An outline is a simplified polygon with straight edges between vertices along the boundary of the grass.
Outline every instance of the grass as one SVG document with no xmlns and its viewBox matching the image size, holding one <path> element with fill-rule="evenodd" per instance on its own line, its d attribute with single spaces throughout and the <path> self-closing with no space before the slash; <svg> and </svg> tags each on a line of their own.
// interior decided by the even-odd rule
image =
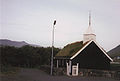
<svg viewBox="0 0 120 81">
<path fill-rule="evenodd" d="M 1 75 L 12 75 L 16 74 L 19 70 L 19 68 L 18 67 L 6 66 L 1 66 L 0 76 Z"/>
<path fill-rule="evenodd" d="M 77 42 L 66 45 L 56 56 L 71 56 L 80 50 L 83 46 L 83 42 L 81 41 L 79 42 Z"/>
<path fill-rule="evenodd" d="M 112 64 L 110 65 L 111 69 L 112 70 L 120 70 L 120 64 Z"/>
</svg>

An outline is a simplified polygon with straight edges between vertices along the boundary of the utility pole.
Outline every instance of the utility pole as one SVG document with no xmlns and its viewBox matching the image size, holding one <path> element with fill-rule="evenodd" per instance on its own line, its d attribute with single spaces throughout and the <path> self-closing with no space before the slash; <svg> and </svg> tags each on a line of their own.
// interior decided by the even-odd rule
<svg viewBox="0 0 120 81">
<path fill-rule="evenodd" d="M 54 49 L 54 28 L 56 27 L 54 27 L 56 23 L 56 20 L 54 20 L 52 33 L 52 48 L 51 61 L 51 75 L 53 75 L 53 57 L 54 51 L 53 53 Z"/>
</svg>

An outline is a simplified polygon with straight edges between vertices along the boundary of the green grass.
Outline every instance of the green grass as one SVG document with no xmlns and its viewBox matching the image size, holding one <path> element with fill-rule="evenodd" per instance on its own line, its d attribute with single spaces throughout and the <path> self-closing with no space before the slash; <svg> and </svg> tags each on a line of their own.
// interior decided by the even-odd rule
<svg viewBox="0 0 120 81">
<path fill-rule="evenodd" d="M 81 42 L 77 42 L 66 45 L 56 56 L 72 56 L 80 50 L 84 45 L 83 46 L 83 41 L 79 41 Z"/>
<path fill-rule="evenodd" d="M 19 71 L 19 68 L 17 67 L 7 66 L 3 66 L 2 65 L 0 74 L 8 75 L 15 74 Z"/>
</svg>

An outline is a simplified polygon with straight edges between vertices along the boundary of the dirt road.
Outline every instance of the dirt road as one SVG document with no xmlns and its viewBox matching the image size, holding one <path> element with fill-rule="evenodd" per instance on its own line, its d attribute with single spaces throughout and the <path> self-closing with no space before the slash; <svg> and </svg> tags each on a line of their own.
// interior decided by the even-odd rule
<svg viewBox="0 0 120 81">
<path fill-rule="evenodd" d="M 75 77 L 61 76 L 51 76 L 40 70 L 36 69 L 23 69 L 23 68 L 18 72 L 19 73 L 13 76 L 4 76 L 0 77 L 0 81 L 118 81 L 110 78 L 109 78 L 95 77 L 97 78 L 91 77 Z"/>
</svg>

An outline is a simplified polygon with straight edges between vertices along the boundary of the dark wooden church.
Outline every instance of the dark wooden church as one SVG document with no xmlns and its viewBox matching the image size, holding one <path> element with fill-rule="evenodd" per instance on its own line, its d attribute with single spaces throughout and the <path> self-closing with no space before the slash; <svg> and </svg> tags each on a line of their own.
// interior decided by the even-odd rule
<svg viewBox="0 0 120 81">
<path fill-rule="evenodd" d="M 83 41 L 81 41 L 69 44 L 64 47 L 54 58 L 54 66 L 58 68 L 61 67 L 66 67 L 67 64 L 65 63 L 68 63 L 72 65 L 76 65 L 77 63 L 79 64 L 79 68 L 88 69 L 101 69 L 106 70 L 110 69 L 110 62 L 113 61 L 108 55 L 104 49 L 96 42 L 96 35 L 93 33 L 91 25 L 91 20 L 89 15 L 89 25 L 87 31 L 86 31 L 84 35 L 83 33 Z"/>
</svg>

